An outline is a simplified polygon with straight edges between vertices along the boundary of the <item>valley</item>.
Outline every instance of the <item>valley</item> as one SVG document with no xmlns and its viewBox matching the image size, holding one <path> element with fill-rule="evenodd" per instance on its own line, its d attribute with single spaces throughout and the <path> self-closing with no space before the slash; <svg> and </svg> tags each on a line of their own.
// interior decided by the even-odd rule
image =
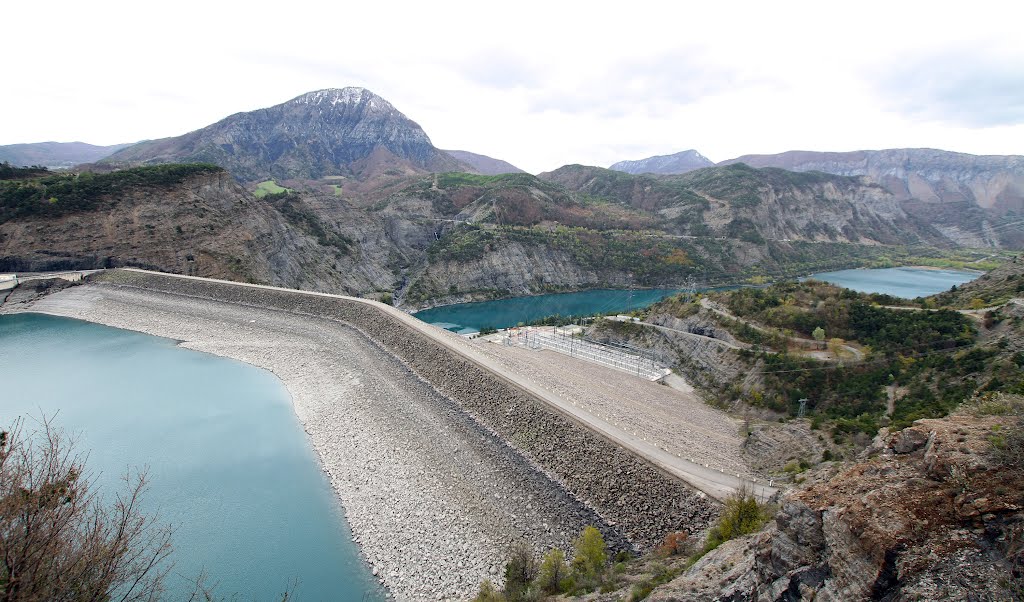
<svg viewBox="0 0 1024 602">
<path fill-rule="evenodd" d="M 1021 159 L 921 149 L 744 156 L 717 164 L 695 150 L 598 167 L 572 164 L 534 175 L 486 154 L 437 148 L 421 126 L 368 88 L 314 90 L 280 104 L 232 115 L 183 135 L 105 148 L 26 147 L 0 170 L 0 273 L 100 270 L 76 284 L 32 279 L 0 293 L 0 313 L 48 312 L 179 340 L 185 346 L 270 369 L 283 383 L 374 579 L 398 600 L 446 599 L 539 600 L 538 573 L 517 586 L 515 567 L 557 550 L 578 550 L 563 582 L 547 583 L 545 593 L 605 599 L 752 599 L 769 590 L 769 599 L 899 599 L 901 588 L 927 596 L 937 580 L 989 574 L 985 591 L 994 596 L 1020 584 L 1019 466 L 1001 459 L 1017 444 L 1024 365 Z M 653 304 L 560 333 L 573 346 L 580 337 L 646 358 L 671 374 L 657 382 L 576 356 L 514 343 L 509 332 L 472 340 L 420 322 L 452 303 L 510 300 L 499 325 L 498 304 L 477 306 L 481 330 L 550 318 L 545 294 L 606 290 L 647 298 Z M 804 277 L 849 268 L 926 265 L 987 271 L 975 281 L 917 299 L 858 292 Z M 583 566 L 583 540 L 596 534 L 603 542 L 601 566 Z M 943 500 L 934 525 L 923 510 L 929 494 Z M 55 159 L 70 150 L 85 158 L 70 169 Z"/>
</svg>

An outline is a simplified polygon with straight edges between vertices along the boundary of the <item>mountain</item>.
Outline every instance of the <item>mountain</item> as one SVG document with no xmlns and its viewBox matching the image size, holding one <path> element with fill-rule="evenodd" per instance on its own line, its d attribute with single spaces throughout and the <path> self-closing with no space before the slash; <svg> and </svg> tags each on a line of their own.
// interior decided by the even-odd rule
<svg viewBox="0 0 1024 602">
<path fill-rule="evenodd" d="M 0 272 L 132 264 L 175 272 L 246 280 L 346 294 L 393 292 L 396 303 L 408 306 L 597 287 L 675 286 L 694 276 L 707 283 L 732 283 L 756 276 L 812 273 L 867 264 L 876 260 L 907 261 L 911 254 L 904 245 L 956 246 L 944 233 L 904 211 L 891 193 L 860 178 L 734 166 L 709 168 L 677 176 L 632 175 L 594 167 L 568 166 L 539 177 L 523 173 L 491 176 L 454 172 L 395 178 L 365 199 L 355 199 L 317 183 L 256 198 L 223 169 L 213 165 L 158 164 L 109 172 L 56 175 L 15 174 L 0 184 Z"/>
<path fill-rule="evenodd" d="M 626 161 L 621 161 L 609 166 L 612 170 L 635 174 L 649 173 L 658 174 L 681 174 L 694 170 L 715 165 L 714 163 L 695 150 L 691 149 L 670 155 L 655 156 L 640 160 Z"/>
<path fill-rule="evenodd" d="M 395 176 L 441 171 L 472 170 L 452 156 L 434 147 L 424 130 L 384 99 L 364 88 L 349 87 L 310 92 L 273 107 L 235 114 L 211 125 L 181 136 L 139 143 L 108 157 L 103 163 L 134 165 L 182 162 L 209 162 L 225 168 L 242 181 L 301 179 L 316 180 L 330 175 L 365 179 L 384 174 Z"/>
<path fill-rule="evenodd" d="M 538 176 L 547 181 L 558 183 L 573 191 L 631 206 L 658 215 L 658 226 L 672 234 L 735 238 L 756 242 L 773 241 L 851 242 L 861 244 L 886 244 L 949 243 L 938 232 L 902 209 L 894 196 L 878 186 L 865 183 L 858 179 L 819 173 L 799 173 L 776 169 L 755 169 L 742 164 L 723 167 L 714 167 L 673 176 L 631 175 L 595 167 L 569 166 Z"/>
<path fill-rule="evenodd" d="M 451 302 L 593 287 L 678 286 L 692 275 L 709 284 L 737 281 L 760 274 L 803 274 L 864 264 L 886 257 L 908 257 L 907 245 L 951 247 L 954 243 L 924 221 L 904 211 L 891 193 L 859 178 L 752 168 L 742 165 L 709 168 L 677 176 L 634 175 L 578 164 L 535 176 L 524 174 L 489 176 L 469 174 L 438 174 L 419 178 L 373 205 L 371 211 L 386 223 L 391 240 L 406 240 L 405 256 L 418 262 L 404 267 L 396 301 L 409 305 L 442 301 Z"/>
<path fill-rule="evenodd" d="M 15 144 L 0 146 L 0 162 L 7 162 L 15 166 L 23 166 L 38 165 L 50 168 L 67 168 L 78 164 L 96 162 L 132 144 L 120 144 L 109 146 L 98 146 L 80 142 L 42 142 L 36 143 Z"/>
<path fill-rule="evenodd" d="M 505 161 L 482 155 L 466 151 L 456 150 L 446 150 L 444 151 L 456 159 L 470 166 L 477 172 L 484 175 L 497 175 L 509 173 L 526 173 L 525 171 Z"/>
<path fill-rule="evenodd" d="M 982 156 L 931 149 L 889 149 L 843 152 L 791 151 L 773 155 L 746 155 L 720 163 L 720 165 L 743 163 L 756 167 L 776 167 L 798 172 L 815 171 L 848 176 L 863 176 L 884 187 L 899 199 L 931 204 L 937 203 L 976 206 L 1001 215 L 1010 212 L 1024 212 L 1024 156 Z M 921 211 L 931 211 L 926 207 Z"/>
</svg>

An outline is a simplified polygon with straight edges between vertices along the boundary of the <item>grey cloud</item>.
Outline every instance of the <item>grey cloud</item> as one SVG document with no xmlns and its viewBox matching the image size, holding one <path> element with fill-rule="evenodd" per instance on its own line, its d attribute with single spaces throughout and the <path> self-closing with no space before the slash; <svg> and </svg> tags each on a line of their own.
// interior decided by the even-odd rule
<svg viewBox="0 0 1024 602">
<path fill-rule="evenodd" d="M 878 81 L 878 88 L 891 109 L 918 120 L 935 121 L 972 127 L 986 127 L 1024 123 L 1024 72 L 1021 67 L 1024 61 L 1000 56 L 985 50 L 958 50 L 903 60 L 900 65 L 884 73 Z"/>
</svg>

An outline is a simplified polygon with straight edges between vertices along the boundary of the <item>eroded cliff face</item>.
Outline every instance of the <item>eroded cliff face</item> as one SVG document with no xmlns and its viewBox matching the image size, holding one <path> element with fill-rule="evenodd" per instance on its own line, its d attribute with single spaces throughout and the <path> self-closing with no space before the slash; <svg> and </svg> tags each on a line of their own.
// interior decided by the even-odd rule
<svg viewBox="0 0 1024 602">
<path fill-rule="evenodd" d="M 835 180 L 822 182 L 807 186 L 767 186 L 753 191 L 760 202 L 747 204 L 715 196 L 706 195 L 712 206 L 704 212 L 704 221 L 717 232 L 732 234 L 733 224 L 746 223 L 752 224 L 763 238 L 770 240 L 842 241 L 864 244 L 904 244 L 938 238 L 925 224 L 908 215 L 891 195 L 880 187 L 866 186 L 856 182 Z"/>
<path fill-rule="evenodd" d="M 226 172 L 194 176 L 171 190 L 137 189 L 124 194 L 97 209 L 53 217 L 35 217 L 10 220 L 0 225 L 0 270 L 39 271 L 56 269 L 113 267 L 131 265 L 197 276 L 258 282 L 323 291 L 351 293 L 392 286 L 393 274 L 371 262 L 362 262 L 357 243 L 346 249 L 320 244 L 311 233 L 294 224 L 268 204 L 252 197 Z"/>
<path fill-rule="evenodd" d="M 468 260 L 456 260 L 440 255 L 430 261 L 418 278 L 416 285 L 421 292 L 433 297 L 455 297 L 461 295 L 469 297 L 508 296 L 520 296 L 550 289 L 577 289 L 593 287 L 604 282 L 598 272 L 583 268 L 566 252 L 541 245 L 529 245 L 517 242 L 498 245 L 479 256 Z M 624 276 L 619 285 L 627 284 Z"/>
<path fill-rule="evenodd" d="M 762 533 L 728 543 L 704 557 L 679 578 L 657 590 L 649 599 L 664 601 L 730 600 L 773 601 L 794 600 L 837 601 L 864 600 L 1009 600 L 1020 594 L 1024 521 L 1024 476 L 1019 465 L 998 458 L 992 451 L 995 442 L 1008 440 L 1007 429 L 1020 428 L 1016 418 L 977 415 L 965 412 L 940 420 L 923 420 L 894 435 L 880 438 L 865 459 L 843 468 L 820 474 L 816 483 L 790 492 L 783 499 L 773 524 Z"/>
<path fill-rule="evenodd" d="M 567 166 L 538 177 L 576 192 L 610 200 L 658 215 L 658 226 L 672 232 L 699 237 L 709 236 L 776 241 L 795 240 L 849 242 L 861 244 L 909 244 L 923 241 L 946 242 L 942 234 L 930 226 L 928 220 L 906 213 L 899 198 L 884 188 L 863 178 L 817 173 L 796 173 L 779 169 L 755 169 L 747 165 L 734 164 L 708 168 L 672 176 L 630 175 L 593 167 Z"/>
<path fill-rule="evenodd" d="M 1024 210 L 1024 156 L 980 156 L 930 149 L 888 149 L 879 151 L 830 152 L 792 151 L 775 155 L 748 155 L 724 162 L 721 164 L 744 163 L 756 167 L 776 167 L 796 171 L 819 171 L 836 175 L 864 176 L 886 188 L 900 200 L 912 199 L 930 203 L 968 203 L 1000 213 Z"/>
</svg>

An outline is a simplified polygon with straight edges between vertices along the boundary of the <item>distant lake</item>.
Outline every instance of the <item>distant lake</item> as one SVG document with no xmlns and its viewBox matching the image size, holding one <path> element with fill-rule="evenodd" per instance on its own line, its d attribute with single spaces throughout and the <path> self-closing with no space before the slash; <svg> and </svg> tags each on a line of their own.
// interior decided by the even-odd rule
<svg viewBox="0 0 1024 602">
<path fill-rule="evenodd" d="M 204 568 L 219 597 L 242 600 L 277 601 L 291 580 L 299 582 L 293 599 L 301 601 L 384 600 L 384 595 L 359 555 L 336 498 L 299 423 L 284 385 L 272 374 L 244 363 L 176 347 L 174 341 L 65 318 L 31 314 L 0 317 L 0 358 L 4 386 L 0 400 L 0 424 L 6 426 L 17 416 L 39 419 L 41 412 L 78 439 L 77 450 L 88 453 L 87 468 L 98 475 L 100 491 L 110 495 L 123 484 L 119 481 L 127 466 L 148 466 L 151 486 L 144 500 L 146 511 L 158 511 L 161 522 L 174 524 L 175 568 L 169 578 L 168 600 L 183 600 L 189 584 Z"/>
<path fill-rule="evenodd" d="M 975 279 L 982 274 L 958 270 L 903 267 L 878 269 L 852 269 L 814 274 L 810 277 L 864 293 L 880 293 L 908 299 L 936 294 L 948 290 L 953 286 L 958 286 Z"/>
<path fill-rule="evenodd" d="M 484 328 L 507 328 L 555 315 L 568 316 L 589 316 L 613 312 L 625 312 L 645 307 L 681 291 L 679 289 L 661 288 L 638 290 L 621 290 L 603 289 L 578 292 L 519 297 L 490 301 L 445 305 L 417 312 L 412 315 L 424 321 L 460 334 L 474 333 Z M 976 278 L 981 274 L 957 270 L 900 267 L 880 269 L 854 269 L 814 274 L 810 277 L 862 292 L 871 293 L 882 293 L 905 298 L 925 296 L 945 291 Z"/>
<path fill-rule="evenodd" d="M 676 289 L 619 290 L 603 289 L 579 292 L 520 297 L 491 301 L 445 305 L 421 311 L 413 315 L 424 321 L 462 334 L 476 332 L 485 327 L 505 328 L 555 315 L 568 316 L 588 316 L 612 312 L 624 312 L 648 306 L 680 291 Z"/>
</svg>

